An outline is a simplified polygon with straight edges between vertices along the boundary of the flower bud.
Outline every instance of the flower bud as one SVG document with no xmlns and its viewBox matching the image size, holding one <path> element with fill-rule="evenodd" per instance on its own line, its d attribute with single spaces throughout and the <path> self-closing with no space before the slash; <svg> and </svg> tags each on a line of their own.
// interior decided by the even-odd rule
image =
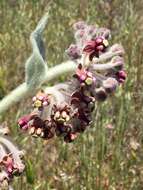
<svg viewBox="0 0 143 190">
<path fill-rule="evenodd" d="M 112 78 L 107 78 L 107 79 L 103 81 L 103 87 L 107 93 L 111 93 L 115 91 L 118 85 L 118 83 L 116 79 Z"/>
<path fill-rule="evenodd" d="M 104 88 L 102 87 L 99 88 L 95 90 L 96 94 L 96 99 L 100 101 L 102 101 L 106 100 L 107 96 L 107 94 Z"/>
<path fill-rule="evenodd" d="M 119 71 L 116 73 L 117 79 L 119 82 L 120 83 L 124 83 L 124 82 L 126 79 L 127 75 L 125 71 L 124 70 L 120 70 L 122 71 Z"/>
<path fill-rule="evenodd" d="M 30 115 L 26 115 L 22 117 L 18 120 L 18 124 L 20 127 L 21 128 L 24 130 L 27 130 L 28 128 L 28 123 L 30 120 L 31 116 Z"/>
<path fill-rule="evenodd" d="M 96 37 L 95 39 L 91 40 L 86 43 L 84 49 L 83 47 L 83 52 L 89 54 L 89 59 L 92 60 L 94 56 L 99 57 L 99 53 L 102 52 L 104 52 L 106 48 L 107 46 L 108 48 L 108 43 L 107 39 L 106 39 L 103 37 Z"/>
<path fill-rule="evenodd" d="M 86 27 L 86 23 L 83 21 L 79 21 L 75 23 L 74 24 L 73 26 L 74 30 L 79 30 L 87 28 Z"/>
<path fill-rule="evenodd" d="M 19 151 L 15 145 L 5 138 L 4 137 L 0 137 L 0 189 L 1 189 L 6 185 L 7 188 L 5 189 L 10 189 L 8 188 L 11 181 L 14 177 L 15 175 L 19 175 L 23 172 L 25 167 L 20 156 L 21 155 L 21 151 Z"/>
<path fill-rule="evenodd" d="M 67 55 L 72 59 L 76 59 L 80 58 L 80 51 L 78 47 L 76 46 L 78 45 L 72 44 L 70 46 L 66 51 Z"/>
<path fill-rule="evenodd" d="M 125 52 L 122 46 L 123 45 L 118 44 L 114 44 L 111 48 L 111 51 L 114 52 L 118 52 L 118 55 L 123 55 Z"/>
<path fill-rule="evenodd" d="M 39 110 L 43 109 L 43 107 L 47 106 L 49 104 L 49 100 L 46 94 L 39 92 L 41 93 L 39 93 L 35 96 L 34 96 L 32 100 L 33 100 L 33 106 L 34 108 L 38 108 Z"/>
</svg>

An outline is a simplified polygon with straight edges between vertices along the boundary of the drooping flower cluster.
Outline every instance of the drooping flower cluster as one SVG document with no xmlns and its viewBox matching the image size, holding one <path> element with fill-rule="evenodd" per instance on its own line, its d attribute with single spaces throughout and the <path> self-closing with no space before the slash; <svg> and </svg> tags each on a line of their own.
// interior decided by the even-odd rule
<svg viewBox="0 0 143 190">
<path fill-rule="evenodd" d="M 92 121 L 92 113 L 94 109 L 95 105 L 97 101 L 104 101 L 109 95 L 114 93 L 119 84 L 124 82 L 126 78 L 126 74 L 123 69 L 124 61 L 123 57 L 124 51 L 121 45 L 115 44 L 109 48 L 110 30 L 103 28 L 98 28 L 94 26 L 88 25 L 83 22 L 79 22 L 74 24 L 75 36 L 76 44 L 72 44 L 66 51 L 70 58 L 77 63 L 77 68 L 71 80 L 68 82 L 56 84 L 52 87 L 48 87 L 43 90 L 36 95 L 33 99 L 33 104 L 34 110 L 29 114 L 19 119 L 18 123 L 21 129 L 30 132 L 28 133 L 35 137 L 40 137 L 44 139 L 49 139 L 55 136 L 62 136 L 65 142 L 70 142 L 74 140 L 79 134 L 89 127 Z"/>
<path fill-rule="evenodd" d="M 22 161 L 23 153 L 23 152 L 18 150 L 13 143 L 3 136 L 3 135 L 7 134 L 8 130 L 8 128 L 6 127 L 0 126 L 0 135 L 1 133 L 0 140 L 0 189 L 9 189 L 10 187 L 10 183 L 14 177 L 14 176 L 18 176 L 23 172 L 25 167 Z"/>
</svg>

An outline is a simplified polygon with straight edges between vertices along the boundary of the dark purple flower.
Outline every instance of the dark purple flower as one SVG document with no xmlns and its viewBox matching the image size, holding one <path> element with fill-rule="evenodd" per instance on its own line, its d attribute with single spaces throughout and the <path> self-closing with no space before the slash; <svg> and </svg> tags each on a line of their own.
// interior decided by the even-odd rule
<svg viewBox="0 0 143 190">
<path fill-rule="evenodd" d="M 105 50 L 108 46 L 108 41 L 103 37 L 97 37 L 93 40 L 88 41 L 83 49 L 83 52 L 87 53 L 88 55 L 89 53 L 89 59 L 92 60 L 94 56 L 99 57 L 100 52 L 104 52 Z"/>
<path fill-rule="evenodd" d="M 116 44 L 108 48 L 108 42 L 107 40 L 110 36 L 110 31 L 105 28 L 100 28 L 90 25 L 89 26 L 83 22 L 79 22 L 74 25 L 75 33 L 75 44 L 71 44 L 67 51 L 66 51 L 70 58 L 77 63 L 82 62 L 78 66 L 72 79 L 68 82 L 54 85 L 53 87 L 47 87 L 45 90 L 46 93 L 38 94 L 33 99 L 33 105 L 34 109 L 33 113 L 19 120 L 19 124 L 21 128 L 26 128 L 32 136 L 39 137 L 44 139 L 48 139 L 54 137 L 55 135 L 63 137 L 66 142 L 71 142 L 76 139 L 77 135 L 85 131 L 90 125 L 92 121 L 92 114 L 95 107 L 95 103 L 98 101 L 104 101 L 110 94 L 114 92 L 119 84 L 123 82 L 126 78 L 126 74 L 123 69 L 124 63 L 123 55 L 124 51 L 121 45 Z"/>
<path fill-rule="evenodd" d="M 68 122 L 71 118 L 70 117 L 70 112 L 71 110 L 69 106 L 67 105 L 63 105 L 60 107 L 59 105 L 57 108 L 56 104 L 53 108 L 53 120 L 58 123 L 62 123 L 61 124 Z"/>
<path fill-rule="evenodd" d="M 117 79 L 119 83 L 124 83 L 124 82 L 126 79 L 127 75 L 125 71 L 123 70 L 119 71 L 116 73 L 116 75 Z"/>
</svg>

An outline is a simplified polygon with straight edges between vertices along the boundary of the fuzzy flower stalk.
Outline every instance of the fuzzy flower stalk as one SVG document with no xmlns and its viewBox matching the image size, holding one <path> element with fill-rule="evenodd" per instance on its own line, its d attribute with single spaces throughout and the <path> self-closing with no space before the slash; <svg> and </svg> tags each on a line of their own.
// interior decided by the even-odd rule
<svg viewBox="0 0 143 190">
<path fill-rule="evenodd" d="M 123 60 L 124 51 L 123 47 L 119 44 L 110 45 L 110 39 L 111 35 L 109 30 L 105 28 L 98 28 L 97 26 L 89 25 L 82 21 L 75 23 L 73 27 L 74 31 L 75 43 L 70 45 L 66 52 L 70 60 L 76 63 L 76 68 L 75 72 L 69 81 L 63 83 L 55 84 L 54 86 L 43 89 L 36 94 L 33 98 L 31 103 L 33 108 L 32 113 L 25 115 L 18 120 L 18 125 L 23 131 L 27 132 L 34 137 L 40 137 L 47 140 L 55 136 L 59 136 L 63 138 L 65 142 L 72 142 L 77 138 L 79 134 L 85 131 L 90 125 L 92 121 L 92 113 L 98 101 L 104 101 L 111 95 L 113 95 L 118 86 L 123 84 L 126 78 L 126 73 L 124 69 L 124 58 Z"/>
<path fill-rule="evenodd" d="M 17 176 L 21 175 L 23 172 L 25 167 L 22 160 L 23 155 L 24 155 L 22 151 L 19 151 L 15 145 L 3 135 L 7 135 L 9 131 L 7 126 L 3 125 L 1 125 L 0 128 L 0 189 L 2 190 L 9 189 L 9 190 L 13 188 L 10 185 L 14 177 Z"/>
</svg>

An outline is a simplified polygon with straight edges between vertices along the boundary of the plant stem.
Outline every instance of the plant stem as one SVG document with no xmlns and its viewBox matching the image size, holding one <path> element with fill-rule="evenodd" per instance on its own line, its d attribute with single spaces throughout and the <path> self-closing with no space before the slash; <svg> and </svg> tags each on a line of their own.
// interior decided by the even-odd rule
<svg viewBox="0 0 143 190">
<path fill-rule="evenodd" d="M 13 105 L 20 101 L 22 99 L 30 95 L 35 93 L 37 89 L 34 89 L 34 90 L 27 87 L 26 83 L 24 83 L 20 85 L 15 89 L 11 92 L 10 93 L 10 94 L 3 98 L 0 102 L 0 114 L 6 111 Z M 48 70 L 45 80 L 44 79 L 43 83 L 48 82 L 60 76 L 60 75 L 74 72 L 74 71 L 76 68 L 76 63 L 73 61 L 68 61 L 61 64 L 57 65 L 54 67 Z"/>
</svg>

